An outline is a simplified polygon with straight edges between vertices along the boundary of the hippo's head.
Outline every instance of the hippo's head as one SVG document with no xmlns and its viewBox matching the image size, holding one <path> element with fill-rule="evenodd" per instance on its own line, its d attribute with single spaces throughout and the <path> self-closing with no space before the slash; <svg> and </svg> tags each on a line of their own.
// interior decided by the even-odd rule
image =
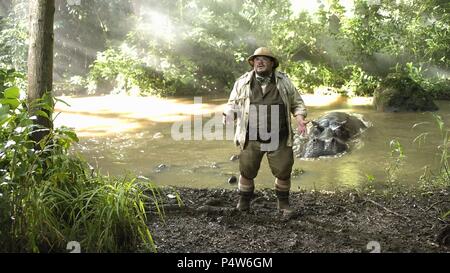
<svg viewBox="0 0 450 273">
<path fill-rule="evenodd" d="M 331 112 L 316 120 L 311 122 L 311 126 L 309 128 L 309 132 L 304 141 L 297 141 L 297 145 L 300 145 L 300 149 L 297 149 L 300 157 L 309 158 L 324 156 L 333 156 L 348 150 L 349 146 L 346 142 L 358 134 L 366 127 L 360 119 L 343 112 Z"/>
<path fill-rule="evenodd" d="M 317 137 L 314 137 L 308 141 L 304 147 L 303 157 L 306 158 L 313 158 L 318 157 L 323 154 L 322 153 L 324 149 L 325 145 L 325 141 Z"/>
<path fill-rule="evenodd" d="M 326 156 L 335 155 L 343 152 L 347 150 L 347 144 L 338 138 L 333 136 L 325 137 L 323 135 L 319 137 L 314 137 L 309 140 L 306 144 L 304 148 L 303 157 L 306 158 L 315 158 L 321 156 Z"/>
<path fill-rule="evenodd" d="M 335 155 L 343 152 L 347 150 L 348 147 L 346 143 L 343 142 L 343 141 L 336 137 L 333 137 L 330 139 L 325 140 L 323 155 Z"/>
</svg>

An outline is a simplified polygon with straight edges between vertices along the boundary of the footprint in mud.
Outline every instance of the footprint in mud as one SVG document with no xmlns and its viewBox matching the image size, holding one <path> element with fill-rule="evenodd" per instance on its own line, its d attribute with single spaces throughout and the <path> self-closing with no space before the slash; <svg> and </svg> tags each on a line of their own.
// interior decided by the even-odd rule
<svg viewBox="0 0 450 273">
<path fill-rule="evenodd" d="M 438 234 L 436 239 L 439 244 L 439 245 L 446 246 L 450 246 L 450 224 L 439 231 L 439 234 Z"/>
<path fill-rule="evenodd" d="M 197 208 L 197 211 L 201 212 L 214 213 L 232 212 L 235 208 L 226 203 L 223 199 L 218 198 L 214 198 L 207 201 L 201 206 Z"/>
</svg>

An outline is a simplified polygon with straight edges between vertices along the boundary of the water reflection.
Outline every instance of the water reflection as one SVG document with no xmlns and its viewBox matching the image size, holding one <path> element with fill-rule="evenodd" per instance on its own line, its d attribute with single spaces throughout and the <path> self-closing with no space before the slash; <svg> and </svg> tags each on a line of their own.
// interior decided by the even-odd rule
<svg viewBox="0 0 450 273">
<path fill-rule="evenodd" d="M 86 97 L 81 98 L 65 97 L 60 98 L 68 104 L 58 103 L 55 107 L 55 112 L 62 112 L 56 121 L 56 125 L 64 125 L 75 128 L 79 136 L 86 137 L 113 136 L 117 134 L 141 132 L 147 128 L 154 127 L 157 123 L 172 122 L 188 119 L 192 115 L 205 115 L 222 111 L 221 105 L 209 103 L 193 103 L 193 99 L 165 99 L 154 97 L 136 97 L 116 95 L 110 95 L 106 96 Z"/>
<path fill-rule="evenodd" d="M 238 162 L 228 160 L 231 156 L 240 152 L 231 142 L 226 140 L 202 141 L 174 141 L 171 137 L 171 125 L 176 121 L 188 119 L 195 114 L 210 115 L 221 111 L 226 98 L 203 98 L 203 104 L 193 105 L 193 98 L 171 99 L 116 96 L 100 96 L 102 97 L 62 98 L 72 106 L 70 107 L 58 103 L 56 110 L 62 112 L 55 121 L 57 126 L 62 124 L 75 128 L 80 138 L 80 144 L 75 148 L 88 159 L 92 165 L 97 166 L 105 173 L 122 174 L 127 170 L 150 178 L 160 185 L 174 185 L 198 187 L 214 187 L 233 188 L 237 186 L 226 183 L 229 175 L 238 175 Z M 317 160 L 295 160 L 294 168 L 305 170 L 303 174 L 292 179 L 293 188 L 322 189 L 333 190 L 344 187 L 352 187 L 367 182 L 367 175 L 374 177 L 376 181 L 383 181 L 387 178 L 385 170 L 390 160 L 390 141 L 395 138 L 402 144 L 406 157 L 398 175 L 400 182 L 414 183 L 423 172 L 424 166 L 428 165 L 436 168 L 439 163 L 437 146 L 442 142 L 431 113 L 383 113 L 375 112 L 370 105 L 370 99 L 351 100 L 331 98 L 324 102 L 312 96 L 303 96 L 309 111 L 309 119 L 314 119 L 329 111 L 337 110 L 358 113 L 373 125 L 353 144 L 354 148 L 347 154 L 338 158 L 324 158 Z M 263 159 L 261 170 L 256 180 L 256 186 L 272 188 L 274 181 L 267 164 L 267 159 Z M 438 102 L 440 109 L 439 113 L 448 126 L 450 123 L 450 105 L 446 102 Z M 419 147 L 418 143 L 413 143 L 414 138 L 424 132 L 429 132 L 426 142 Z M 160 164 L 167 166 L 162 169 L 157 169 Z M 424 123 L 414 128 L 415 123 Z"/>
</svg>

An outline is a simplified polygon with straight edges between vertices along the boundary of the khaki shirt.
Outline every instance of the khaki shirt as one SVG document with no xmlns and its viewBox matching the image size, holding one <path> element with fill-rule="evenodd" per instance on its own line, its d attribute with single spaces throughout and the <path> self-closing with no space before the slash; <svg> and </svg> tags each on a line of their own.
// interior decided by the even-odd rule
<svg viewBox="0 0 450 273">
<path fill-rule="evenodd" d="M 255 70 L 253 70 L 246 73 L 239 78 L 235 83 L 230 95 L 228 102 L 225 107 L 224 112 L 225 115 L 233 115 L 237 112 L 237 122 L 236 131 L 234 139 L 236 145 L 243 149 L 246 141 L 246 133 L 249 116 L 250 106 L 250 94 L 251 90 L 250 85 Z M 301 115 L 306 119 L 307 113 L 306 108 L 303 100 L 295 87 L 284 72 L 275 71 L 275 81 L 281 97 L 286 107 L 286 112 L 287 122 L 289 129 L 289 134 L 287 142 L 287 146 L 292 147 L 293 141 L 293 133 L 291 123 L 291 116 L 289 110 L 294 116 Z"/>
</svg>

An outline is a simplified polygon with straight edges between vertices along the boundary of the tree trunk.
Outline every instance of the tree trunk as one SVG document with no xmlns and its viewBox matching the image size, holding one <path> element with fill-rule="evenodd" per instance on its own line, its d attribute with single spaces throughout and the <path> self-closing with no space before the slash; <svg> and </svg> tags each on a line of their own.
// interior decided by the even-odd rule
<svg viewBox="0 0 450 273">
<path fill-rule="evenodd" d="M 29 6 L 30 16 L 30 29 L 28 60 L 28 104 L 30 115 L 37 115 L 36 124 L 44 127 L 48 129 L 52 129 L 51 112 L 36 105 L 45 94 L 48 94 L 46 101 L 50 102 L 49 106 L 53 109 L 51 97 L 52 86 L 53 76 L 52 78 L 53 68 L 53 54 L 54 34 L 53 30 L 55 6 L 55 0 L 30 0 Z M 44 138 L 49 132 L 49 130 L 40 130 L 32 135 L 32 139 L 37 142 Z M 49 116 L 47 117 L 41 112 L 36 112 L 40 110 L 44 112 Z"/>
</svg>

